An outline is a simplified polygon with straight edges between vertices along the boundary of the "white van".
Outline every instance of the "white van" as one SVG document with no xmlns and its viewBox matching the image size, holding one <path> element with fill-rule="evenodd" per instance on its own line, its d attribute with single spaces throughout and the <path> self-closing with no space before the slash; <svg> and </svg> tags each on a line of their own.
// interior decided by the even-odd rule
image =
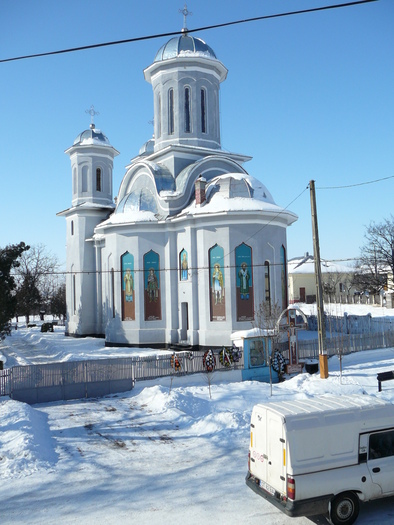
<svg viewBox="0 0 394 525">
<path fill-rule="evenodd" d="M 360 501 L 369 501 L 394 494 L 394 405 L 376 398 L 364 395 L 345 396 L 323 396 L 316 398 L 272 402 L 254 406 L 251 419 L 249 466 L 246 482 L 251 489 L 272 503 L 290 517 L 324 515 L 335 525 L 348 525 L 354 523 L 358 516 Z"/>
</svg>

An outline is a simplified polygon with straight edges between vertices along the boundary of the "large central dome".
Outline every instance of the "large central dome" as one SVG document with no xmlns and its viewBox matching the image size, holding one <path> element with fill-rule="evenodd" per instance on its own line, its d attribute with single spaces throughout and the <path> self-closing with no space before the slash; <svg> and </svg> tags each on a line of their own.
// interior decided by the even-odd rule
<svg viewBox="0 0 394 525">
<path fill-rule="evenodd" d="M 182 35 L 171 39 L 160 48 L 155 57 L 154 62 L 158 62 L 164 60 L 171 59 L 182 55 L 187 56 L 193 55 L 198 56 L 203 56 L 210 58 L 217 59 L 215 53 L 210 46 L 209 46 L 201 39 L 184 34 Z"/>
</svg>

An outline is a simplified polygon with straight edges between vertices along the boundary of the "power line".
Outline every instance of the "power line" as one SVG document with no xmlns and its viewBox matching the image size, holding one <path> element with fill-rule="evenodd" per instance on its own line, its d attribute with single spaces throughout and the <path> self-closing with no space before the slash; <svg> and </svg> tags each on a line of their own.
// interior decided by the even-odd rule
<svg viewBox="0 0 394 525">
<path fill-rule="evenodd" d="M 352 184 L 350 185 L 337 186 L 327 187 L 318 187 L 317 189 L 321 190 L 342 189 L 350 188 L 359 186 L 372 184 L 386 180 L 394 178 L 394 174 L 393 176 L 390 176 L 382 178 L 364 182 Z"/>
<path fill-rule="evenodd" d="M 379 1 L 377 0 L 359 0 L 355 1 L 301 10 L 262 16 L 207 26 L 189 30 L 186 33 L 191 33 L 198 32 L 240 24 L 296 15 L 347 7 Z M 126 39 L 82 46 L 47 52 L 21 56 L 4 59 L 0 59 L 0 63 L 41 57 L 68 53 L 91 49 L 141 41 L 173 36 L 184 34 L 182 31 L 170 32 Z"/>
</svg>

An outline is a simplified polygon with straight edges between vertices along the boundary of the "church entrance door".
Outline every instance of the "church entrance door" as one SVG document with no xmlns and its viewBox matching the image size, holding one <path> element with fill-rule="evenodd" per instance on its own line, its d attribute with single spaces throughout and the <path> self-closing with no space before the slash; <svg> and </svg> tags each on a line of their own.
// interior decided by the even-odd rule
<svg viewBox="0 0 394 525">
<path fill-rule="evenodd" d="M 189 327 L 188 324 L 188 304 L 187 302 L 183 302 L 182 304 L 181 302 L 181 341 L 187 341 L 187 332 Z"/>
</svg>

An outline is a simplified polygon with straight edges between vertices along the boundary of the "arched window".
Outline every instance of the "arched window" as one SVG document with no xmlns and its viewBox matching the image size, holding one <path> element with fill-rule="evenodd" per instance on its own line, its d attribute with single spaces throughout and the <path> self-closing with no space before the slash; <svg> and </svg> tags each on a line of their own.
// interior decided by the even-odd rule
<svg viewBox="0 0 394 525">
<path fill-rule="evenodd" d="M 280 251 L 281 273 L 281 278 L 282 300 L 282 309 L 283 309 L 287 308 L 288 304 L 288 298 L 287 275 L 287 270 L 286 251 L 284 246 L 282 244 Z"/>
<path fill-rule="evenodd" d="M 74 168 L 73 173 L 73 194 L 77 193 L 77 172 L 76 168 Z"/>
<path fill-rule="evenodd" d="M 73 237 L 74 233 L 74 221 L 71 221 L 71 234 Z"/>
<path fill-rule="evenodd" d="M 102 190 L 102 173 L 100 168 L 97 168 L 96 171 L 96 191 L 101 192 Z"/>
<path fill-rule="evenodd" d="M 190 87 L 185 87 L 184 94 L 184 112 L 185 122 L 184 120 L 185 128 L 185 132 L 190 134 L 191 130 L 191 102 L 190 91 Z"/>
<path fill-rule="evenodd" d="M 157 102 L 157 112 L 156 117 L 157 123 L 157 127 L 156 134 L 157 132 L 157 137 L 158 139 L 161 135 L 161 95 L 159 92 Z"/>
<path fill-rule="evenodd" d="M 200 95 L 201 99 L 200 98 L 201 104 L 201 132 L 206 134 L 207 130 L 207 112 L 206 103 L 207 105 L 206 96 L 206 91 L 205 89 L 201 89 Z"/>
<path fill-rule="evenodd" d="M 82 192 L 87 192 L 88 190 L 88 166 L 83 166 L 82 169 Z"/>
<path fill-rule="evenodd" d="M 174 90 L 171 88 L 168 93 L 168 106 L 169 110 L 168 121 L 168 133 L 170 134 L 174 134 L 174 128 L 175 124 L 174 117 Z"/>
<path fill-rule="evenodd" d="M 270 304 L 271 300 L 271 296 L 270 275 L 270 263 L 267 261 L 265 261 L 264 266 L 265 289 L 265 301 Z"/>
</svg>

